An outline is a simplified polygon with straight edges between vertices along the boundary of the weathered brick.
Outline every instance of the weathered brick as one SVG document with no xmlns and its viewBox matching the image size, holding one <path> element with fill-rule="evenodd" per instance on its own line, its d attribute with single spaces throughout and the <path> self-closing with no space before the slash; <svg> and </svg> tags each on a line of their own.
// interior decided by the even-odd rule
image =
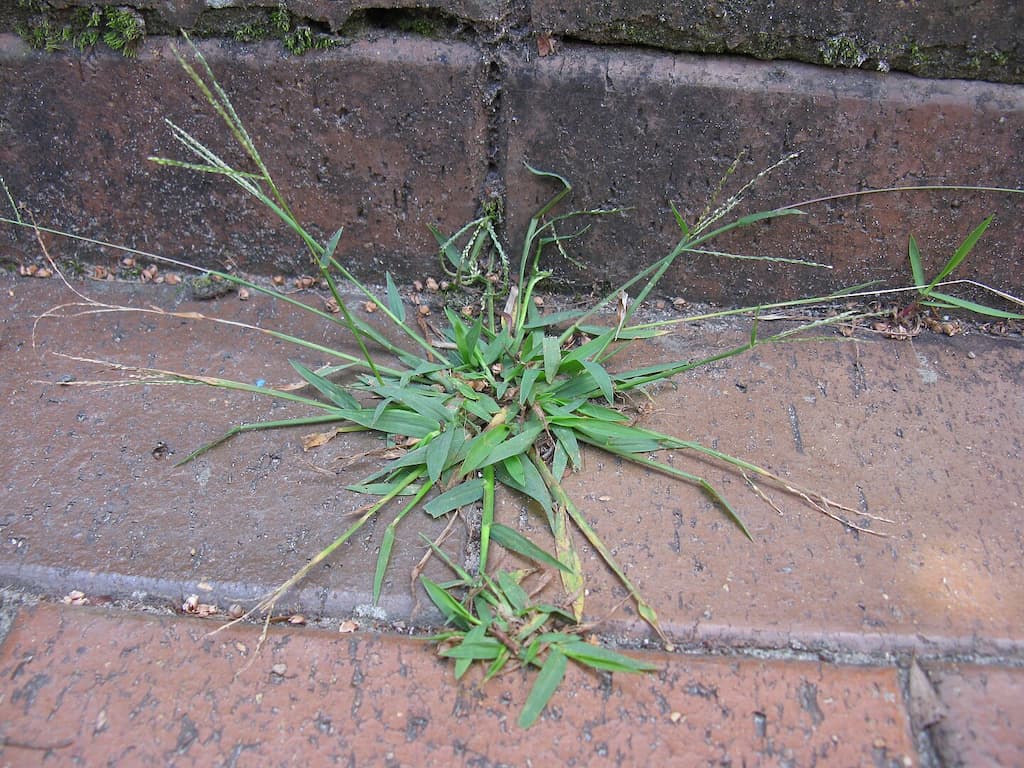
<svg viewBox="0 0 1024 768">
<path fill-rule="evenodd" d="M 576 185 L 575 205 L 629 207 L 622 216 L 597 221 L 576 252 L 585 270 L 552 260 L 566 281 L 614 285 L 669 252 L 680 236 L 668 204 L 674 201 L 692 226 L 733 159 L 746 150 L 748 156 L 724 190 L 720 203 L 754 174 L 795 150 L 801 156 L 763 180 L 737 213 L 768 209 L 836 193 L 898 185 L 951 183 L 1016 186 L 1024 173 L 1024 91 L 1016 87 L 957 81 L 923 81 L 903 75 L 838 72 L 800 65 L 565 46 L 553 56 L 531 60 L 507 59 L 503 101 L 507 132 L 509 205 L 515 233 L 554 188 L 531 177 L 520 161 L 565 175 Z M 905 286 L 910 279 L 906 259 L 908 234 L 913 233 L 921 245 L 929 275 L 937 271 L 964 237 L 990 212 L 998 219 L 958 273 L 1018 292 L 1024 272 L 1024 224 L 1018 214 L 1020 196 L 956 192 L 872 196 L 805 207 L 809 215 L 760 225 L 715 241 L 711 247 L 745 254 L 808 259 L 834 266 L 831 271 L 690 255 L 683 257 L 665 278 L 664 292 L 736 304 L 811 295 L 874 279 Z"/>
<path fill-rule="evenodd" d="M 1013 0 L 992 0 L 967 6 L 953 0 L 932 0 L 910 3 L 817 2 L 810 0 L 780 4 L 769 0 L 659 3 L 649 0 L 623 0 L 596 4 L 578 0 L 533 0 L 532 19 L 537 28 L 595 42 L 640 44 L 682 51 L 741 54 L 766 59 L 790 59 L 833 66 L 900 70 L 931 77 L 965 77 L 1019 83 L 1024 77 L 1024 51 L 1019 31 L 1024 27 L 1024 8 Z"/>
<path fill-rule="evenodd" d="M 889 538 L 853 532 L 767 482 L 759 483 L 783 514 L 762 501 L 736 472 L 702 461 L 691 451 L 664 455 L 677 468 L 707 477 L 745 519 L 752 542 L 694 485 L 627 465 L 599 451 L 586 452 L 584 469 L 565 478 L 565 488 L 679 642 L 763 648 L 809 647 L 825 651 L 1019 654 L 1024 646 L 1024 563 L 1018 531 L 1024 480 L 1019 473 L 1024 351 L 1010 343 L 969 335 L 937 340 L 808 343 L 766 347 L 677 378 L 678 389 L 653 390 L 644 412 L 625 406 L 639 423 L 747 459 L 858 511 L 849 515 Z M 72 298 L 59 282 L 10 278 L 0 289 L 6 365 L 0 371 L 8 429 L 0 438 L 0 475 L 8 478 L 0 518 L 0 577 L 59 594 L 74 588 L 129 599 L 135 591 L 178 602 L 201 581 L 222 609 L 237 595 L 256 596 L 284 581 L 348 526 L 351 513 L 369 500 L 344 489 L 380 466 L 373 436 L 341 435 L 317 451 L 303 452 L 300 437 L 321 427 L 245 434 L 182 468 L 172 463 L 239 422 L 308 415 L 302 407 L 201 388 L 56 386 L 60 376 L 118 381 L 98 366 L 54 357 L 52 352 L 277 385 L 297 380 L 288 358 L 316 366 L 330 360 L 233 327 L 183 324 L 179 318 L 106 314 L 38 324 L 32 349 L 33 317 Z M 284 604 L 317 617 L 339 615 L 371 600 L 371 584 L 387 511 L 316 570 Z M 359 353 L 343 332 L 260 296 L 246 302 L 182 303 L 179 308 L 274 328 Z M 616 357 L 616 366 L 642 367 L 669 360 L 692 360 L 747 341 L 746 327 L 689 328 Z M 400 526 L 382 601 L 390 619 L 408 621 L 414 609 L 408 575 L 423 553 L 418 533 L 436 537 L 445 523 L 414 511 Z M 586 548 L 587 617 L 634 638 L 648 634 L 627 595 Z M 88 283 L 83 290 L 113 304 L 174 308 L 177 297 L 166 287 Z M 520 499 L 504 494 L 496 515 L 543 546 L 552 546 L 542 515 L 533 515 Z M 457 526 L 450 552 L 465 555 L 465 527 Z M 449 573 L 434 560 L 430 578 L 447 579 Z M 160 459 L 153 449 L 162 442 L 175 453 Z M 863 511 L 889 518 L 890 525 L 860 517 Z"/>
<path fill-rule="evenodd" d="M 1024 690 L 1024 669 L 981 665 L 936 663 L 928 665 L 930 676 L 946 709 L 945 717 L 932 727 L 937 748 L 945 766 L 956 768 L 963 766 L 1011 766 L 1024 764 L 1024 707 L 1021 703 Z"/>
<path fill-rule="evenodd" d="M 203 42 L 202 48 L 256 142 L 279 187 L 314 234 L 324 242 L 340 225 L 346 227 L 338 255 L 365 277 L 382 278 L 383 264 L 395 271 L 415 272 L 435 268 L 437 247 L 426 226 L 432 222 L 451 232 L 473 215 L 486 170 L 484 116 L 480 93 L 483 70 L 476 52 L 466 45 L 389 37 L 302 57 L 286 56 L 275 42 L 251 46 Z M 30 52 L 16 37 L 4 36 L 0 48 L 0 132 L 0 167 L 13 194 L 35 212 L 41 223 L 207 265 L 233 262 L 246 269 L 309 271 L 309 260 L 297 238 L 227 180 L 152 165 L 146 158 L 153 154 L 195 160 L 174 142 L 163 118 L 172 120 L 233 162 L 246 164 L 237 147 L 227 147 L 226 130 L 179 68 L 165 39 L 149 40 L 135 61 L 106 52 L 47 54 Z M 62 249 L 97 261 L 105 258 L 97 249 L 64 243 Z"/>
<path fill-rule="evenodd" d="M 259 655 L 253 657 L 260 630 L 238 626 L 210 636 L 213 623 L 41 607 L 24 611 L 0 651 L 0 713 L 5 727 L 2 757 L 12 760 L 43 754 L 53 765 L 120 763 L 277 765 L 291 763 L 447 766 L 464 762 L 491 765 L 688 765 L 766 763 L 913 766 L 915 755 L 895 671 L 890 668 L 838 668 L 818 663 L 647 654 L 663 670 L 655 675 L 594 674 L 571 667 L 547 711 L 527 733 L 515 724 L 534 677 L 515 671 L 483 684 L 479 669 L 454 682 L 451 665 L 438 660 L 423 641 L 366 635 L 337 636 L 315 631 L 271 631 Z"/>
</svg>

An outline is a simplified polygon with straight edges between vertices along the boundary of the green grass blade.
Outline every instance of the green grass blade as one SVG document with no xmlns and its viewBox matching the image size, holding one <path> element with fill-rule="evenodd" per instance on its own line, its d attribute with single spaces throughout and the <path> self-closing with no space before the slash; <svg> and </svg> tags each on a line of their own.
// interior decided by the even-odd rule
<svg viewBox="0 0 1024 768">
<path fill-rule="evenodd" d="M 505 571 L 499 571 L 496 576 L 498 586 L 511 607 L 520 616 L 527 608 L 529 604 L 529 597 L 526 592 L 509 572 Z"/>
<path fill-rule="evenodd" d="M 486 429 L 471 440 L 461 470 L 461 474 L 467 475 L 483 466 L 492 452 L 508 435 L 510 428 L 505 424 L 500 424 L 492 428 Z"/>
<path fill-rule="evenodd" d="M 540 369 L 532 367 L 528 367 L 523 370 L 520 382 L 519 401 L 521 406 L 525 406 L 531 399 L 536 382 L 541 373 Z"/>
<path fill-rule="evenodd" d="M 928 293 L 929 298 L 943 302 L 942 308 L 956 308 L 986 316 L 1004 319 L 1013 319 L 1017 320 L 1024 319 L 1024 314 L 1018 314 L 980 304 L 972 301 L 963 299 L 937 291 L 932 291 Z M 929 306 L 940 306 L 932 302 L 923 302 Z"/>
<path fill-rule="evenodd" d="M 521 461 L 525 479 L 522 483 L 506 471 L 503 463 L 496 466 L 496 478 L 504 485 L 525 495 L 536 502 L 550 515 L 552 508 L 552 501 L 551 496 L 543 480 L 531 461 Z"/>
<path fill-rule="evenodd" d="M 491 528 L 491 539 L 503 547 L 530 560 L 556 569 L 560 571 L 568 571 L 567 566 L 513 529 L 507 526 L 495 523 Z"/>
<path fill-rule="evenodd" d="M 359 409 L 360 405 L 350 393 L 340 386 L 312 371 L 298 361 L 288 360 L 292 367 L 298 372 L 301 377 L 330 400 L 334 404 L 344 409 Z"/>
<path fill-rule="evenodd" d="M 479 573 L 486 574 L 490 542 L 494 520 L 495 496 L 495 474 L 493 465 L 488 465 L 483 470 L 483 499 L 481 519 Z"/>
<path fill-rule="evenodd" d="M 423 507 L 425 512 L 435 518 L 439 517 L 457 508 L 480 501 L 484 493 L 484 481 L 478 477 L 465 481 L 434 498 Z"/>
<path fill-rule="evenodd" d="M 427 445 L 425 458 L 429 479 L 433 482 L 437 482 L 445 468 L 447 468 L 452 449 L 454 435 L 459 428 L 450 424 L 440 435 L 436 437 Z"/>
<path fill-rule="evenodd" d="M 561 363 L 561 351 L 558 339 L 553 337 L 545 336 L 542 342 L 545 379 L 549 385 L 553 384 L 558 374 Z"/>
<path fill-rule="evenodd" d="M 573 469 L 580 469 L 582 466 L 582 460 L 578 442 L 575 433 L 572 429 L 552 425 L 551 429 L 558 443 L 566 454 L 567 459 Z"/>
<path fill-rule="evenodd" d="M 421 576 L 420 579 L 430 599 L 445 617 L 447 623 L 451 623 L 455 626 L 467 630 L 480 622 L 466 608 L 443 588 L 425 576 Z"/>
<path fill-rule="evenodd" d="M 518 723 L 521 728 L 526 729 L 533 725 L 563 680 L 567 666 L 568 660 L 565 654 L 554 648 L 549 651 L 548 656 L 539 672 L 519 718 Z"/>
<path fill-rule="evenodd" d="M 500 462 L 500 467 L 520 486 L 526 484 L 526 476 L 521 455 L 516 454 L 509 457 Z"/>
<path fill-rule="evenodd" d="M 469 659 L 473 661 L 488 661 L 497 658 L 504 647 L 496 638 L 487 637 L 472 642 L 468 638 L 461 643 L 451 648 L 442 650 L 439 654 L 445 657 L 457 659 Z"/>
<path fill-rule="evenodd" d="M 386 528 L 382 538 L 375 569 L 373 584 L 373 604 L 376 605 L 379 601 L 384 579 L 395 539 L 397 526 L 400 522 L 410 511 L 416 507 L 432 486 L 432 483 L 424 483 L 411 500 Z"/>
<path fill-rule="evenodd" d="M 337 415 L 329 414 L 330 415 L 303 417 L 274 421 L 247 423 L 235 426 L 216 439 L 199 447 L 174 466 L 181 466 L 188 463 L 239 434 L 267 429 L 285 428 L 333 423 L 344 420 Z M 347 431 L 362 431 L 364 427 L 358 426 Z"/>
<path fill-rule="evenodd" d="M 979 226 L 974 229 L 956 250 L 953 255 L 943 268 L 928 285 L 923 293 L 927 294 L 940 282 L 953 272 L 966 257 L 994 219 L 990 214 Z"/>
<path fill-rule="evenodd" d="M 450 396 L 445 393 L 436 393 L 427 388 L 407 387 L 400 387 L 386 384 L 372 386 L 368 389 L 383 398 L 402 404 L 410 410 L 441 424 L 447 424 L 452 421 L 453 413 L 442 403 Z"/>
<path fill-rule="evenodd" d="M 512 456 L 523 455 L 528 451 L 543 430 L 543 425 L 532 419 L 524 425 L 520 433 L 491 447 L 484 455 L 474 455 L 473 450 L 467 457 L 462 470 L 464 474 L 493 465 Z M 470 456 L 474 456 L 474 460 L 470 462 Z"/>
<path fill-rule="evenodd" d="M 690 236 L 690 229 L 682 215 L 675 206 L 675 204 L 670 201 L 670 205 L 674 218 L 684 237 L 689 238 Z"/>
<path fill-rule="evenodd" d="M 329 240 L 323 252 L 319 257 L 318 264 L 321 271 L 326 272 L 340 242 L 343 232 L 343 227 L 339 227 Z"/>
<path fill-rule="evenodd" d="M 922 287 L 927 285 L 926 279 L 921 260 L 921 257 L 918 245 L 913 235 L 909 235 L 908 256 L 910 264 L 913 281 L 915 286 Z"/>
<path fill-rule="evenodd" d="M 603 366 L 593 361 L 583 360 L 582 364 L 585 370 L 590 374 L 608 403 L 610 404 L 614 402 L 614 386 L 611 378 Z"/>
<path fill-rule="evenodd" d="M 391 406 L 378 415 L 375 409 L 337 409 L 339 418 L 348 420 L 361 425 L 367 428 L 390 434 L 402 435 L 420 439 L 438 429 L 438 422 L 422 414 Z"/>
<path fill-rule="evenodd" d="M 632 658 L 603 647 L 592 645 L 577 637 L 573 637 L 559 643 L 557 647 L 569 658 L 593 668 L 616 672 L 635 672 L 654 671 L 658 669 L 658 665 Z"/>
<path fill-rule="evenodd" d="M 386 290 L 388 307 L 399 323 L 404 324 L 406 319 L 406 313 L 404 303 L 394 282 L 389 271 L 385 273 L 386 283 Z"/>
</svg>

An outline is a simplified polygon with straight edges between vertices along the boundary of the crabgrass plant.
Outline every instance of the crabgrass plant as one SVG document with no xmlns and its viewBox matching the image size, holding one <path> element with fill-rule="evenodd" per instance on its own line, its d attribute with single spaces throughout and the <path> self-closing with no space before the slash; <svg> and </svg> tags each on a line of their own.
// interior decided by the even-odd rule
<svg viewBox="0 0 1024 768">
<path fill-rule="evenodd" d="M 250 136 L 204 58 L 193 45 L 193 58 L 178 57 L 181 65 L 229 130 L 253 171 L 236 168 L 182 128 L 168 121 L 173 137 L 195 157 L 191 161 L 154 157 L 158 164 L 226 177 L 268 208 L 303 241 L 339 312 L 334 314 L 227 272 L 212 273 L 221 279 L 284 302 L 349 332 L 359 349 L 356 355 L 278 330 L 189 313 L 101 304 L 70 287 L 81 300 L 50 309 L 43 317 L 129 310 L 230 323 L 295 344 L 332 361 L 316 369 L 291 362 L 304 387 L 275 387 L 171 371 L 115 365 L 136 380 L 208 385 L 307 405 L 311 416 L 241 424 L 184 458 L 186 463 L 239 433 L 272 428 L 334 426 L 330 434 L 360 431 L 379 435 L 393 451 L 388 462 L 349 489 L 375 497 L 336 538 L 248 613 L 271 615 L 279 599 L 376 516 L 388 515 L 372 580 L 373 600 L 379 599 L 401 521 L 416 509 L 435 518 L 456 515 L 469 504 L 481 509 L 478 567 L 470 569 L 451 560 L 434 541 L 425 546 L 452 569 L 453 579 L 439 584 L 421 575 L 420 582 L 449 625 L 434 637 L 441 654 L 454 660 L 457 677 L 478 661 L 489 677 L 516 666 L 540 669 L 519 721 L 525 728 L 535 721 L 561 681 L 569 661 L 602 670 L 640 672 L 652 665 L 583 640 L 584 578 L 575 533 L 583 537 L 627 591 L 638 612 L 666 647 L 672 647 L 655 611 L 564 488 L 563 477 L 582 466 L 584 451 L 591 448 L 697 486 L 750 538 L 750 532 L 731 502 L 705 478 L 678 468 L 665 458 L 664 452 L 689 451 L 742 473 L 758 496 L 769 499 L 755 481 L 774 485 L 843 525 L 870 533 L 873 518 L 785 480 L 750 462 L 693 441 L 637 426 L 620 407 L 627 394 L 684 372 L 749 351 L 758 345 L 806 338 L 806 332 L 859 318 L 858 311 L 839 311 L 765 336 L 758 316 L 796 306 L 840 302 L 865 290 L 865 285 L 828 296 L 704 315 L 709 318 L 743 311 L 755 316 L 746 342 L 700 360 L 673 360 L 624 371 L 610 364 L 624 346 L 668 332 L 671 322 L 634 322 L 634 314 L 680 255 L 695 253 L 730 255 L 706 249 L 710 242 L 726 232 L 801 212 L 797 205 L 726 220 L 751 186 L 773 168 L 760 173 L 721 205 L 708 207 L 692 227 L 672 208 L 682 236 L 672 250 L 587 309 L 542 314 L 534 297 L 551 272 L 543 268 L 542 255 L 551 248 L 562 252 L 587 219 L 609 211 L 560 211 L 572 187 L 561 175 L 531 168 L 531 172 L 554 186 L 554 194 L 530 220 L 516 264 L 508 257 L 495 230 L 497 214 L 491 211 L 449 237 L 434 229 L 444 266 L 457 282 L 484 284 L 479 311 L 470 316 L 445 308 L 446 328 L 436 336 L 411 318 L 390 273 L 379 297 L 336 257 L 342 229 L 322 244 L 300 222 L 277 187 Z M 543 517 L 552 536 L 553 554 L 493 517 L 499 486 L 523 495 Z M 345 298 L 354 291 L 373 302 L 400 342 L 352 310 Z M 956 264 L 926 284 L 911 240 L 916 291 L 929 300 L 950 301 L 935 290 Z M 517 554 L 534 568 L 511 571 L 493 566 L 495 544 Z M 560 605 L 535 602 L 535 595 L 557 573 L 566 597 Z M 181 266 L 182 262 L 84 237 L 69 236 Z M 48 259 L 41 232 L 57 232 L 23 220 L 15 205 L 15 218 L 3 221 L 33 228 Z M 498 281 L 479 278 L 499 272 Z"/>
</svg>

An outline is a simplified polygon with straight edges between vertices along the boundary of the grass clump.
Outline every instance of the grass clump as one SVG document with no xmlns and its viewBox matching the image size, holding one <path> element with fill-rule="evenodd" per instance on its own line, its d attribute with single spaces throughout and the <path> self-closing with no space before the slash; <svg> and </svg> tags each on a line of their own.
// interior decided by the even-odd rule
<svg viewBox="0 0 1024 768">
<path fill-rule="evenodd" d="M 563 487 L 562 478 L 581 466 L 585 450 L 597 450 L 699 487 L 749 539 L 749 529 L 727 498 L 703 477 L 680 469 L 666 460 L 665 452 L 688 451 L 743 473 L 757 494 L 765 495 L 754 481 L 770 483 L 846 526 L 871 533 L 871 518 L 805 488 L 788 483 L 763 468 L 699 443 L 634 425 L 620 407 L 625 396 L 686 371 L 859 316 L 853 309 L 772 334 L 762 334 L 755 307 L 743 310 L 755 316 L 746 342 L 701 360 L 671 360 L 637 369 L 618 369 L 612 361 L 627 345 L 666 333 L 671 322 L 636 323 L 634 314 L 679 256 L 690 253 L 722 254 L 709 248 L 711 241 L 732 230 L 802 213 L 796 206 L 727 219 L 748 188 L 772 169 L 762 172 L 721 205 L 710 204 L 692 226 L 673 208 L 681 237 L 672 250 L 588 308 L 542 315 L 534 299 L 550 272 L 544 269 L 543 255 L 552 248 L 562 251 L 600 210 L 561 210 L 572 186 L 559 174 L 529 168 L 553 189 L 550 199 L 532 216 L 517 257 L 508 255 L 494 227 L 501 212 L 489 211 L 450 236 L 433 229 L 447 273 L 456 284 L 480 290 L 480 310 L 468 316 L 445 308 L 446 327 L 435 335 L 409 315 L 390 273 L 379 297 L 336 257 L 342 228 L 322 243 L 301 224 L 274 182 L 251 137 L 203 57 L 193 47 L 194 58 L 178 60 L 227 127 L 253 170 L 242 170 L 221 158 L 191 134 L 168 120 L 173 137 L 192 154 L 191 160 L 151 157 L 157 164 L 225 177 L 268 208 L 301 239 L 339 311 L 334 315 L 230 273 L 211 272 L 210 277 L 290 304 L 348 332 L 360 350 L 356 355 L 267 327 L 249 327 L 319 354 L 332 362 L 316 369 L 291 362 L 306 388 L 297 390 L 153 369 L 130 369 L 146 381 L 197 383 L 284 400 L 309 407 L 311 416 L 241 424 L 183 459 L 187 462 L 238 434 L 265 428 L 330 426 L 334 432 L 369 432 L 385 439 L 390 460 L 349 489 L 374 497 L 332 542 L 249 612 L 271 615 L 279 599 L 376 516 L 388 515 L 372 580 L 373 599 L 379 599 L 402 520 L 416 510 L 439 519 L 472 504 L 481 508 L 478 567 L 470 569 L 452 562 L 434 541 L 427 546 L 453 570 L 453 580 L 439 584 L 422 577 L 421 584 L 450 627 L 434 637 L 442 655 L 454 659 L 457 677 L 475 662 L 486 665 L 488 677 L 516 665 L 540 669 L 519 723 L 532 724 L 552 695 L 570 660 L 601 670 L 644 671 L 649 665 L 582 640 L 585 580 L 574 531 L 596 552 L 625 589 L 641 617 L 667 647 L 672 645 L 654 610 Z M 532 542 L 494 520 L 496 494 L 502 486 L 532 502 L 552 535 L 547 545 Z M 353 311 L 346 299 L 351 289 L 364 296 L 401 339 L 399 343 Z M 553 573 L 559 578 L 566 598 L 561 605 L 536 603 L 532 596 Z M 510 571 L 496 566 L 495 546 L 535 563 L 534 569 Z M 772 309 L 837 300 L 855 294 L 853 289 L 830 296 L 771 305 Z M 90 311 L 117 310 L 81 296 L 83 301 L 57 308 Z M 930 300 L 944 300 L 934 290 L 949 269 L 921 291 Z M 133 311 L 175 314 L 152 308 Z"/>
</svg>

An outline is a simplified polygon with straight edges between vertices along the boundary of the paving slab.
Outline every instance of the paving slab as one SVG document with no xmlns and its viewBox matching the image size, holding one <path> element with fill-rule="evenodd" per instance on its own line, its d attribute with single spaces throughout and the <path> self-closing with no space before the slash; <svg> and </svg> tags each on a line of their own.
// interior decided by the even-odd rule
<svg viewBox="0 0 1024 768">
<path fill-rule="evenodd" d="M 897 675 L 892 668 L 836 667 L 818 662 L 700 657 L 650 653 L 644 657 L 662 668 L 652 675 L 598 675 L 571 668 L 542 718 L 525 734 L 515 724 L 533 678 L 518 670 L 485 683 L 474 669 L 456 684 L 449 665 L 438 660 L 425 642 L 389 636 L 272 629 L 259 655 L 253 656 L 260 630 L 236 626 L 211 636 L 209 622 L 40 605 L 24 611 L 0 651 L 0 719 L 3 723 L 0 759 L 5 765 L 156 764 L 171 766 L 330 764 L 408 766 L 650 765 L 836 764 L 903 768 L 918 764 Z"/>
<path fill-rule="evenodd" d="M 565 481 L 569 493 L 655 608 L 677 643 L 811 650 L 827 654 L 885 653 L 1021 655 L 1024 602 L 1020 420 L 1024 412 L 1024 349 L 1018 340 L 971 335 L 907 340 L 842 340 L 765 347 L 682 377 L 647 400 L 639 422 L 743 457 L 858 510 L 854 522 L 888 535 L 883 539 L 847 528 L 764 483 L 779 511 L 766 504 L 731 471 L 676 452 L 666 460 L 688 471 L 702 473 L 726 493 L 754 535 L 750 542 L 695 488 L 588 452 L 583 471 Z M 222 608 L 241 597 L 254 597 L 282 582 L 338 534 L 347 514 L 366 502 L 342 488 L 376 466 L 369 460 L 344 469 L 343 459 L 377 447 L 374 442 L 340 438 L 318 452 L 303 453 L 298 430 L 245 435 L 180 469 L 172 461 L 242 420 L 279 418 L 299 411 L 196 387 L 114 386 L 96 389 L 59 386 L 60 377 L 97 378 L 98 368 L 51 355 L 56 352 L 275 383 L 294 381 L 285 345 L 223 326 L 187 325 L 173 317 L 110 314 L 39 323 L 32 348 L 33 317 L 69 297 L 57 281 L 5 279 L 2 391 L 11 428 L 1 439 L 0 467 L 5 478 L 0 577 L 60 595 L 72 589 L 127 599 L 146 597 L 173 605 L 197 589 Z M 370 603 L 370 578 L 384 524 L 378 521 L 312 575 L 282 607 L 336 620 Z M 408 574 L 423 552 L 417 534 L 437 535 L 443 523 L 414 515 L 402 526 L 380 616 L 405 622 L 419 618 Z M 670 355 L 689 360 L 745 340 L 746 330 L 732 323 L 686 327 L 621 363 L 641 366 Z M 648 635 L 619 587 L 580 543 L 589 576 L 588 616 L 635 641 Z M 267 299 L 178 305 L 308 334 L 332 344 L 338 336 L 297 319 Z M 109 300 L 173 307 L 176 294 L 166 287 L 87 283 L 87 289 Z M 498 516 L 545 544 L 540 516 L 513 497 L 504 497 Z M 460 529 L 451 545 L 456 556 L 465 549 L 466 532 Z"/>
<path fill-rule="evenodd" d="M 935 664 L 928 665 L 929 675 L 946 710 L 943 719 L 932 727 L 938 752 L 947 768 L 963 766 L 1011 766 L 1024 764 L 1024 706 L 1021 702 L 1024 691 L 1024 669 L 964 664 Z"/>
</svg>

